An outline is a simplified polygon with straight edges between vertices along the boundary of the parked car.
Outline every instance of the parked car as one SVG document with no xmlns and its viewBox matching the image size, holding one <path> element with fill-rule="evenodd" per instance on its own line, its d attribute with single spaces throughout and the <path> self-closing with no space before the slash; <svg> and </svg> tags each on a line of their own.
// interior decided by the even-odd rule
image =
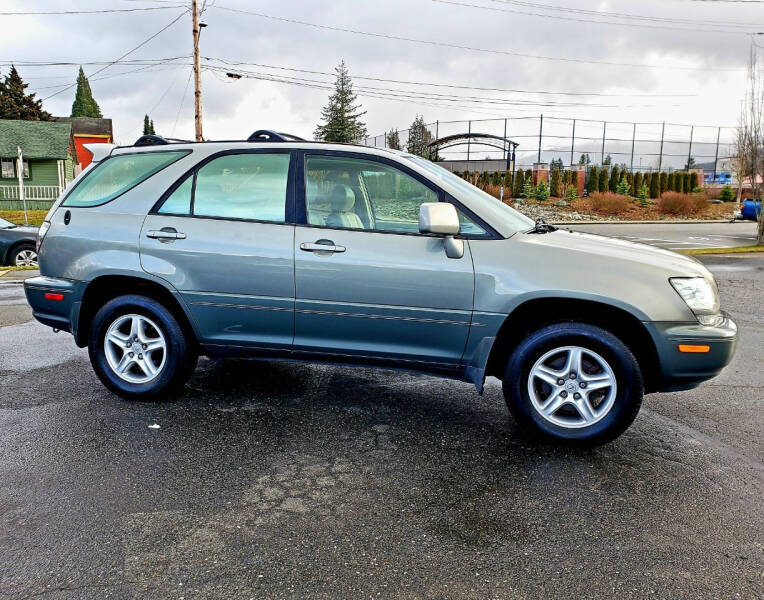
<svg viewBox="0 0 764 600">
<path fill-rule="evenodd" d="M 181 387 L 195 368 L 198 356 L 295 359 L 419 371 L 473 383 L 480 394 L 487 376 L 501 378 L 508 407 L 520 423 L 552 439 L 592 444 L 608 441 L 622 433 L 636 417 L 644 393 L 690 389 L 717 375 L 730 360 L 736 347 L 736 325 L 721 309 L 713 275 L 699 262 L 664 249 L 563 230 L 533 221 L 428 160 L 402 152 L 357 146 L 309 142 L 261 130 L 242 142 L 173 143 L 155 136 L 141 137 L 134 146 L 118 148 L 75 181 L 49 212 L 40 231 L 40 276 L 25 281 L 26 296 L 39 322 L 72 333 L 78 346 L 87 346 L 94 370 L 107 388 L 128 399 L 162 398 Z"/>
<path fill-rule="evenodd" d="M 37 266 L 37 256 L 36 243 L 38 231 L 38 227 L 24 226 L 18 226 L 4 219 L 0 218 L 0 260 L 2 265 L 19 266 Z"/>
<path fill-rule="evenodd" d="M 740 204 L 738 213 L 736 215 L 736 219 L 745 220 L 757 221 L 762 209 L 762 204 L 761 200 L 747 199 L 749 200 L 743 200 Z"/>
</svg>

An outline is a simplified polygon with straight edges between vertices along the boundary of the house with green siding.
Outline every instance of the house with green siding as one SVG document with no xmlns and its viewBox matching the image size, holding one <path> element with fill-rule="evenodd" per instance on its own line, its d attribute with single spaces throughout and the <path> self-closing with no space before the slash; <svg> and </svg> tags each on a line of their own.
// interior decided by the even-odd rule
<svg viewBox="0 0 764 600">
<path fill-rule="evenodd" d="M 71 124 L 62 122 L 12 120 L 0 120 L 0 209 L 21 209 L 21 199 L 18 172 L 18 151 L 20 147 L 23 158 L 23 186 L 28 208 L 47 208 L 73 179 L 77 168 L 77 158 Z"/>
</svg>

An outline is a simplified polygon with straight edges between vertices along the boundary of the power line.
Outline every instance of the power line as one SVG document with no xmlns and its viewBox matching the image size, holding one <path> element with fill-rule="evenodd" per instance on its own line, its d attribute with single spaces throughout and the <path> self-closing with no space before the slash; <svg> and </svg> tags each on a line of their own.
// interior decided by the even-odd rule
<svg viewBox="0 0 764 600">
<path fill-rule="evenodd" d="M 117 63 L 132 53 L 145 45 L 170 27 L 180 19 L 184 15 L 186 11 L 183 11 L 171 21 L 161 29 L 139 44 L 110 63 L 95 72 L 90 74 L 91 77 L 105 70 L 111 66 Z M 53 97 L 67 90 L 76 85 L 76 82 L 61 90 L 42 99 L 43 101 Z"/>
<path fill-rule="evenodd" d="M 171 136 L 174 136 L 183 104 L 186 96 L 193 72 L 193 68 L 188 75 L 187 81 L 178 109 L 173 127 L 171 132 Z"/>
<path fill-rule="evenodd" d="M 430 0 L 433 2 L 455 6 L 480 9 L 489 11 L 542 17 L 545 19 L 552 19 L 579 22 L 580 23 L 630 27 L 692 32 L 697 33 L 725 34 L 734 35 L 747 35 L 750 31 L 734 31 L 727 29 L 700 29 L 688 27 L 678 27 L 669 25 L 665 25 L 629 22 L 622 22 L 598 20 L 590 18 L 580 18 L 571 16 L 567 16 L 526 11 L 522 10 L 480 5 L 452 0 Z"/>
<path fill-rule="evenodd" d="M 176 8 L 182 8 L 183 5 L 175 4 L 168 6 L 146 7 L 135 8 L 115 9 L 87 10 L 75 11 L 22 11 L 0 12 L 0 16 L 53 15 L 73 15 L 94 14 L 117 13 L 125 13 L 147 11 L 166 10 Z"/>
<path fill-rule="evenodd" d="M 354 34 L 384 39 L 414 43 L 439 47 L 444 47 L 477 52 L 536 59 L 541 60 L 558 61 L 577 64 L 593 64 L 624 67 L 663 69 L 689 71 L 701 71 L 738 72 L 742 69 L 722 69 L 706 67 L 686 67 L 605 61 L 590 59 L 558 57 L 534 55 L 512 51 L 489 49 L 437 41 L 420 39 L 358 30 L 329 25 L 312 23 L 305 21 L 239 9 L 217 5 L 211 8 L 242 14 L 247 14 L 271 20 L 320 29 Z"/>
<path fill-rule="evenodd" d="M 552 95 L 606 97 L 669 97 L 673 98 L 686 97 L 696 97 L 696 94 L 651 94 L 631 93 L 615 94 L 588 92 L 565 92 L 555 91 L 484 87 L 402 80 L 355 75 L 351 75 L 352 79 L 411 85 L 439 87 L 444 88 L 483 91 L 489 91 L 524 94 Z M 206 60 L 218 61 L 231 66 L 250 66 L 312 74 L 334 76 L 334 74 L 329 72 L 278 66 L 257 63 L 237 62 L 211 57 L 202 57 Z"/>
<path fill-rule="evenodd" d="M 726 26 L 759 27 L 760 25 L 742 22 L 732 21 L 724 21 L 701 19 L 692 19 L 673 17 L 663 17 L 651 15 L 642 15 L 633 13 L 613 12 L 585 9 L 580 8 L 556 5 L 552 5 L 536 2 L 524 0 L 485 0 L 490 2 L 504 4 L 535 8 L 545 10 L 575 14 L 584 14 L 599 18 L 604 17 L 612 17 L 621 19 L 640 20 L 652 22 L 663 22 L 675 24 L 708 25 L 717 27 Z"/>
</svg>

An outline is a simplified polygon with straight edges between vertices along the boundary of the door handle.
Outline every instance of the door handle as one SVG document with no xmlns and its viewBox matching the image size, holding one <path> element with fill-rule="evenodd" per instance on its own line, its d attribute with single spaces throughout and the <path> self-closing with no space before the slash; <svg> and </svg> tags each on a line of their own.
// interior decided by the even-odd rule
<svg viewBox="0 0 764 600">
<path fill-rule="evenodd" d="M 167 240 L 186 239 L 186 234 L 178 231 L 173 228 L 164 228 L 160 230 L 152 230 L 148 231 L 146 235 L 148 238 L 161 240 Z"/>
<path fill-rule="evenodd" d="M 315 243 L 300 243 L 300 249 L 304 251 L 311 252 L 342 253 L 346 251 L 345 246 L 336 245 L 332 242 L 328 240 L 320 240 Z"/>
</svg>

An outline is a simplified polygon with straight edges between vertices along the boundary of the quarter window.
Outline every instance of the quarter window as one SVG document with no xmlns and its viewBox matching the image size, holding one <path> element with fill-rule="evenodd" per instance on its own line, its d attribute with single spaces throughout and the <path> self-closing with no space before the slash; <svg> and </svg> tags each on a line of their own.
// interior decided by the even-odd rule
<svg viewBox="0 0 764 600">
<path fill-rule="evenodd" d="M 285 219 L 286 196 L 290 158 L 288 153 L 269 154 L 261 153 L 242 153 L 222 156 L 207 163 L 197 171 L 193 203 L 193 215 L 201 216 L 254 220 L 284 223 Z"/>
<path fill-rule="evenodd" d="M 186 178 L 165 201 L 158 211 L 161 214 L 190 215 L 191 211 L 191 201 L 193 181 L 193 175 Z"/>
<path fill-rule="evenodd" d="M 134 187 L 164 168 L 188 154 L 188 151 L 158 151 L 150 152 L 117 155 L 107 159 L 98 165 L 69 193 L 64 201 L 62 206 L 81 207 L 88 207 L 103 204 L 110 201 Z"/>
</svg>

